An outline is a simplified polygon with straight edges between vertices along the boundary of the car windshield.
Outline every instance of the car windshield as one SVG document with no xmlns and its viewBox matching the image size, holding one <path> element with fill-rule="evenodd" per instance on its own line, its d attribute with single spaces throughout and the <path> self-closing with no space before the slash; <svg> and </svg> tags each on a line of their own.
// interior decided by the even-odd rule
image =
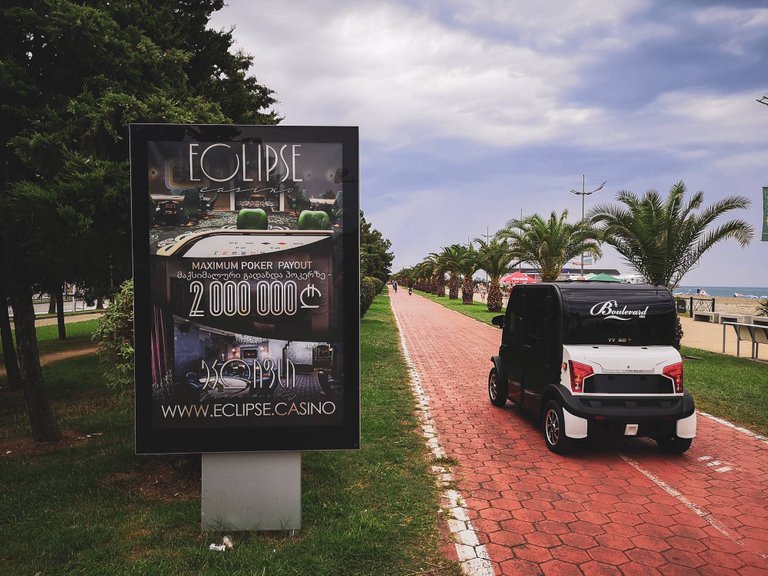
<svg viewBox="0 0 768 576">
<path fill-rule="evenodd" d="M 666 292 L 646 290 L 636 292 L 625 290 L 574 290 L 563 293 L 563 344 L 667 345 L 673 345 L 675 341 L 676 314 L 672 300 Z"/>
</svg>

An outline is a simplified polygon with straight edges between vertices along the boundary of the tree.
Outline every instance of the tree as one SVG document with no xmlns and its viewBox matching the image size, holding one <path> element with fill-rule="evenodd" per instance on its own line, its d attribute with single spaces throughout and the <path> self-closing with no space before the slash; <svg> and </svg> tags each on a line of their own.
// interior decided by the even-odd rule
<svg viewBox="0 0 768 576">
<path fill-rule="evenodd" d="M 414 266 L 414 286 L 417 290 L 428 291 L 429 285 L 429 280 L 431 277 L 434 266 L 433 263 L 427 261 L 423 261 Z"/>
<path fill-rule="evenodd" d="M 463 247 L 459 244 L 454 244 L 447 247 L 443 247 L 439 255 L 438 261 L 440 267 L 443 272 L 448 272 L 449 276 L 449 299 L 457 299 L 460 285 L 460 277 L 461 258 L 463 251 Z"/>
<path fill-rule="evenodd" d="M 565 209 L 559 216 L 553 211 L 547 221 L 537 214 L 521 219 L 515 219 L 508 222 L 505 228 L 497 232 L 497 238 L 509 241 L 512 256 L 523 262 L 527 262 L 539 269 L 542 281 L 555 281 L 560 274 L 565 264 L 571 259 L 585 252 L 600 258 L 602 254 L 597 241 L 599 234 L 586 220 L 572 224 L 566 221 L 569 212 Z"/>
<path fill-rule="evenodd" d="M 461 288 L 463 304 L 473 304 L 474 282 L 473 276 L 479 267 L 479 263 L 478 254 L 471 243 L 467 246 L 461 246 L 458 262 L 458 270 L 463 279 Z"/>
<path fill-rule="evenodd" d="M 507 242 L 495 238 L 487 242 L 480 239 L 476 240 L 479 244 L 478 256 L 479 264 L 479 268 L 485 271 L 489 277 L 489 285 L 487 303 L 487 309 L 492 312 L 497 312 L 502 310 L 502 294 L 499 279 L 507 270 L 514 257 Z"/>
<path fill-rule="evenodd" d="M 387 281 L 391 273 L 391 265 L 395 255 L 389 251 L 391 247 L 391 242 L 387 239 L 366 220 L 362 211 L 360 212 L 360 231 L 361 277 L 369 276 L 377 278 L 383 282 Z"/>
<path fill-rule="evenodd" d="M 444 297 L 446 284 L 445 275 L 446 270 L 444 270 L 441 264 L 439 253 L 430 253 L 425 260 L 430 262 L 432 266 L 431 292 L 438 297 Z"/>
<path fill-rule="evenodd" d="M 176 0 L 95 0 L 86 4 L 69 0 L 6 0 L 0 9 L 0 84 L 4 85 L 0 103 L 0 222 L 2 229 L 2 272 L 14 313 L 20 371 L 34 439 L 41 441 L 54 441 L 61 435 L 45 396 L 35 331 L 32 297 L 34 288 L 74 279 L 99 296 L 130 275 L 130 222 L 128 174 L 128 124 L 132 122 L 276 123 L 280 118 L 264 110 L 274 103 L 271 92 L 247 74 L 252 59 L 240 52 L 231 54 L 232 33 L 206 29 L 211 13 L 223 7 L 223 0 L 180 2 Z"/>
<path fill-rule="evenodd" d="M 133 393 L 134 347 L 134 318 L 133 314 L 134 292 L 133 280 L 131 279 L 123 283 L 119 290 L 115 294 L 110 306 L 104 315 L 100 318 L 98 327 L 93 336 L 94 340 L 98 342 L 102 363 L 108 368 L 105 379 L 107 387 L 121 394 Z"/>
<path fill-rule="evenodd" d="M 629 191 L 620 191 L 616 199 L 627 207 L 606 204 L 594 207 L 589 215 L 593 223 L 601 225 L 605 242 L 614 247 L 625 260 L 651 284 L 675 288 L 683 277 L 699 260 L 704 253 L 717 243 L 729 238 L 735 238 L 743 248 L 749 243 L 753 235 L 753 228 L 742 220 L 730 220 L 712 229 L 707 229 L 720 217 L 731 210 L 746 209 L 751 202 L 742 196 L 731 196 L 719 201 L 708 207 L 703 207 L 704 194 L 698 191 L 689 200 L 685 200 L 686 188 L 681 180 L 672 187 L 666 199 L 662 199 L 657 191 L 649 190 L 641 198 Z"/>
<path fill-rule="evenodd" d="M 4 278 L 0 276 L 0 340 L 2 341 L 3 361 L 5 365 L 8 382 L 10 388 L 21 388 L 21 377 L 8 312 L 9 301 L 7 295 Z M 2 261 L 2 250 L 0 250 L 0 261 Z"/>
</svg>

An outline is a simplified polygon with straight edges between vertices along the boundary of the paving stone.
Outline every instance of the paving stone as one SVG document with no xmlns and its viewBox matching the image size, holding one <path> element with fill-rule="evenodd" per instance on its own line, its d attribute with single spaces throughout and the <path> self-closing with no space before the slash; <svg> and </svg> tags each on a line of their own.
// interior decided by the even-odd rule
<svg viewBox="0 0 768 576">
<path fill-rule="evenodd" d="M 411 361 L 426 395 L 422 407 L 430 412 L 433 421 L 424 427 L 442 452 L 459 463 L 449 470 L 466 510 L 453 526 L 460 534 L 470 521 L 475 531 L 475 539 L 464 533 L 462 538 L 488 547 L 461 545 L 465 573 L 471 576 L 546 574 L 738 574 L 768 574 L 768 442 L 704 416 L 698 417 L 698 434 L 690 450 L 680 457 L 663 453 L 648 439 L 582 443 L 571 457 L 558 456 L 546 450 L 539 424 L 511 404 L 501 409 L 489 404 L 486 387 L 491 355 L 498 353 L 500 330 L 468 318 L 414 294 L 401 291 L 391 298 Z M 716 472 L 724 466 L 707 464 L 725 462 L 730 471 Z M 477 556 L 484 549 L 489 561 Z"/>
</svg>

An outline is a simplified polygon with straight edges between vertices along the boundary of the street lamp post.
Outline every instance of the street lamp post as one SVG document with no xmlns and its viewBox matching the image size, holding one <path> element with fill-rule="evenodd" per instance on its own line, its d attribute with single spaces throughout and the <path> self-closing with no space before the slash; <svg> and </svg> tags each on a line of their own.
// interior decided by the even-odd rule
<svg viewBox="0 0 768 576">
<path fill-rule="evenodd" d="M 570 190 L 571 193 L 581 196 L 582 203 L 581 218 L 583 222 L 585 215 L 585 197 L 594 193 L 602 189 L 608 181 L 603 181 L 598 187 L 592 190 L 587 192 L 585 189 L 585 176 L 583 173 L 582 178 L 582 188 L 581 192 L 573 189 Z M 584 255 L 583 250 L 581 254 L 580 272 L 580 276 L 583 277 L 584 275 Z"/>
</svg>

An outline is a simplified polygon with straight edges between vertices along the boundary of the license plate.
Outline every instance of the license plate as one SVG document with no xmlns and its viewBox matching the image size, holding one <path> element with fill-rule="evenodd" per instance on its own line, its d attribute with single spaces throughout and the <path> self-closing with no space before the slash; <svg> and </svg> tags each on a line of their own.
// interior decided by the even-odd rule
<svg viewBox="0 0 768 576">
<path fill-rule="evenodd" d="M 625 426 L 625 430 L 624 435 L 629 436 L 636 436 L 637 434 L 639 425 L 637 424 L 628 424 Z"/>
</svg>

